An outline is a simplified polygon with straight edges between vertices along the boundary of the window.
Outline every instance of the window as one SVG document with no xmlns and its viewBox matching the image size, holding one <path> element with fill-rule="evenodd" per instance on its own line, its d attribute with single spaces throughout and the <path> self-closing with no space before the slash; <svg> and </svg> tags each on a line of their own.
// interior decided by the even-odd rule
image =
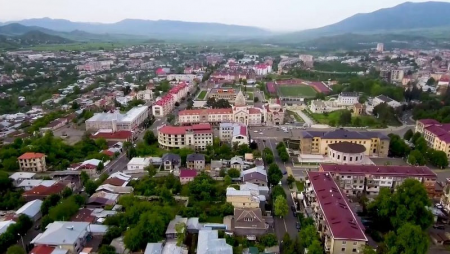
<svg viewBox="0 0 450 254">
<path fill-rule="evenodd" d="M 355 253 L 356 251 L 357 253 L 357 248 L 356 250 L 355 248 L 351 251 Z"/>
<path fill-rule="evenodd" d="M 345 245 L 346 243 L 346 241 L 343 241 L 342 244 Z"/>
<path fill-rule="evenodd" d="M 357 245 L 357 242 L 355 241 L 354 240 L 353 245 Z"/>
<path fill-rule="evenodd" d="M 345 252 L 345 248 L 342 248 L 341 251 L 344 252 Z"/>
</svg>

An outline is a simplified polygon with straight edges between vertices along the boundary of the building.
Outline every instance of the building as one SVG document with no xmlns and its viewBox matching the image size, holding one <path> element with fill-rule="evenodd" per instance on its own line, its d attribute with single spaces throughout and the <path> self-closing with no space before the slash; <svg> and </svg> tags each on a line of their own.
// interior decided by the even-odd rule
<svg viewBox="0 0 450 254">
<path fill-rule="evenodd" d="M 226 191 L 226 202 L 230 203 L 236 208 L 256 208 L 260 207 L 261 200 L 259 199 L 258 195 L 256 195 L 250 191 L 241 190 L 237 190 L 232 187 L 228 187 Z"/>
<path fill-rule="evenodd" d="M 314 65 L 314 57 L 311 55 L 299 55 L 300 62 L 301 60 L 305 66 L 308 67 L 312 68 Z"/>
<path fill-rule="evenodd" d="M 40 209 L 43 202 L 42 200 L 34 200 L 29 202 L 28 202 L 20 208 L 15 212 L 16 216 L 20 216 L 22 214 L 26 215 L 33 221 L 37 221 L 42 217 Z"/>
<path fill-rule="evenodd" d="M 149 89 L 145 89 L 147 90 L 138 91 L 136 95 L 136 99 L 141 100 L 143 100 L 147 102 L 153 101 L 154 95 L 153 91 Z"/>
<path fill-rule="evenodd" d="M 325 252 L 332 254 L 349 254 L 358 253 L 366 244 L 368 240 L 364 232 L 364 228 L 356 217 L 351 208 L 346 197 L 341 191 L 329 174 L 324 172 L 308 172 L 308 180 L 306 188 L 304 200 L 307 207 L 310 207 L 313 213 L 311 217 L 315 220 L 315 225 L 324 244 Z"/>
<path fill-rule="evenodd" d="M 168 153 L 164 154 L 161 160 L 161 165 L 163 168 L 163 170 L 169 171 L 174 170 L 178 170 L 181 164 L 181 157 L 177 154 Z"/>
<path fill-rule="evenodd" d="M 353 105 L 357 103 L 359 103 L 359 94 L 356 92 L 341 92 L 338 97 L 337 102 L 340 105 L 348 106 Z"/>
<path fill-rule="evenodd" d="M 190 87 L 187 83 L 183 82 L 182 82 L 170 89 L 166 95 L 156 101 L 154 105 L 152 107 L 152 112 L 155 117 L 162 117 L 170 113 L 174 109 L 175 105 L 177 102 L 181 102 L 182 98 L 186 97 L 190 89 Z"/>
<path fill-rule="evenodd" d="M 329 149 L 328 150 L 328 156 L 334 163 L 341 164 L 362 164 L 364 161 L 366 149 L 365 145 L 360 144 L 352 143 L 346 141 L 344 142 L 334 143 L 328 145 Z"/>
<path fill-rule="evenodd" d="M 151 162 L 150 158 L 133 157 L 128 163 L 127 166 L 127 170 L 132 171 L 142 171 L 142 173 L 145 169 L 145 168 L 149 166 Z"/>
<path fill-rule="evenodd" d="M 213 143 L 213 131 L 210 124 L 205 123 L 188 126 L 168 126 L 168 125 L 158 128 L 158 142 L 160 147 L 165 149 L 169 149 L 189 147 L 198 150 L 205 150 L 207 146 Z"/>
<path fill-rule="evenodd" d="M 225 238 L 219 238 L 217 230 L 213 230 L 210 228 L 202 228 L 199 232 L 197 250 L 196 254 L 233 254 L 233 248 L 231 245 L 227 244 Z"/>
<path fill-rule="evenodd" d="M 219 130 L 219 137 L 221 141 L 227 142 L 231 144 L 238 143 L 238 145 L 247 144 L 248 146 L 249 142 L 249 137 L 248 128 L 244 124 L 234 123 L 220 123 Z"/>
<path fill-rule="evenodd" d="M 254 184 L 258 186 L 268 186 L 268 183 L 267 172 L 264 168 L 264 166 L 258 166 L 241 172 L 241 177 L 243 182 L 246 183 L 250 183 Z"/>
<path fill-rule="evenodd" d="M 236 235 L 241 236 L 260 236 L 265 234 L 270 226 L 266 223 L 266 219 L 263 216 L 260 208 L 234 208 L 234 215 L 232 221 L 232 230 Z"/>
<path fill-rule="evenodd" d="M 13 180 L 13 185 L 17 187 L 22 181 L 27 180 L 31 180 L 35 178 L 36 173 L 28 172 L 16 172 L 9 176 L 9 178 Z"/>
<path fill-rule="evenodd" d="M 67 250 L 71 253 L 76 254 L 80 253 L 86 244 L 88 238 L 92 233 L 89 227 L 89 223 L 85 222 L 72 222 L 57 221 L 47 225 L 46 230 L 42 233 L 38 234 L 31 242 L 35 246 L 45 246 L 57 248 Z"/>
<path fill-rule="evenodd" d="M 10 226 L 16 223 L 14 220 L 8 220 L 4 221 L 0 221 L 0 235 L 6 232 L 9 226 Z"/>
<path fill-rule="evenodd" d="M 166 79 L 170 81 L 175 81 L 182 82 L 180 81 L 188 82 L 192 82 L 195 80 L 202 80 L 202 76 L 199 76 L 195 74 L 171 74 L 167 75 Z"/>
<path fill-rule="evenodd" d="M 425 187 L 430 196 L 434 196 L 437 175 L 426 166 L 417 167 L 415 166 L 389 166 L 367 165 L 343 165 L 321 164 L 318 171 L 327 173 L 335 179 L 336 183 L 346 195 L 356 195 L 364 192 L 370 195 L 377 195 L 382 187 L 386 187 L 395 190 L 396 186 L 402 184 L 405 179 L 412 178 L 421 182 Z"/>
<path fill-rule="evenodd" d="M 28 152 L 27 152 L 18 157 L 18 161 L 19 167 L 21 171 L 42 172 L 48 171 L 47 170 L 45 158 L 45 154 L 40 153 Z"/>
<path fill-rule="evenodd" d="M 181 169 L 180 172 L 180 183 L 182 184 L 186 184 L 194 180 L 195 177 L 197 176 L 198 172 L 197 170 L 189 169 Z"/>
<path fill-rule="evenodd" d="M 308 154 L 327 155 L 328 153 L 330 143 L 331 144 L 342 142 L 347 142 L 364 145 L 366 151 L 363 153 L 367 156 L 378 157 L 387 157 L 388 153 L 390 140 L 389 137 L 379 132 L 373 132 L 365 131 L 363 132 L 346 130 L 341 128 L 331 131 L 300 131 L 300 154 Z"/>
<path fill-rule="evenodd" d="M 387 104 L 391 107 L 395 109 L 396 108 L 400 107 L 402 105 L 401 103 L 390 98 L 384 95 L 380 95 L 376 97 L 375 97 L 372 102 L 373 107 L 375 107 L 380 104 L 382 103 L 386 103 Z"/>
<path fill-rule="evenodd" d="M 275 101 L 271 99 L 268 104 L 267 103 L 264 107 L 265 109 L 264 114 L 265 112 L 264 120 L 265 124 L 269 126 L 275 126 L 280 125 L 284 123 L 285 115 L 286 110 L 282 107 L 279 100 L 278 99 Z"/>
<path fill-rule="evenodd" d="M 61 194 L 64 189 L 65 187 L 66 189 L 66 185 L 63 184 L 55 181 L 53 184 L 45 185 L 39 185 L 32 188 L 24 192 L 22 195 L 26 201 L 32 201 L 38 199 L 43 200 L 47 197 L 53 194 Z"/>
<path fill-rule="evenodd" d="M 48 131 L 53 131 L 58 129 L 62 127 L 68 123 L 68 119 L 66 118 L 58 118 L 49 123 L 46 127 L 40 128 L 40 132 L 43 133 L 47 132 Z"/>
<path fill-rule="evenodd" d="M 30 254 L 69 254 L 69 251 L 64 249 L 60 249 L 58 248 L 41 245 L 34 247 L 30 252 Z"/>
<path fill-rule="evenodd" d="M 208 98 L 215 98 L 216 101 L 221 99 L 229 101 L 231 103 L 233 103 L 236 99 L 237 96 L 240 91 L 230 88 L 231 89 L 217 88 L 218 89 L 214 88 L 215 89 L 211 89 L 208 94 Z"/>
<path fill-rule="evenodd" d="M 166 237 L 166 239 L 177 239 L 177 234 L 180 232 L 177 232 L 176 227 L 178 224 L 182 224 L 186 225 L 188 219 L 177 215 L 176 214 L 175 218 L 170 221 L 168 225 L 165 233 Z M 180 233 L 185 233 L 184 230 Z"/>
<path fill-rule="evenodd" d="M 127 113 L 123 114 L 117 111 L 113 113 L 97 113 L 92 117 L 86 121 L 86 130 L 91 131 L 98 131 L 105 132 L 105 130 L 109 130 L 110 132 L 114 133 L 118 131 L 131 131 L 135 130 L 140 126 L 148 119 L 149 115 L 149 110 L 148 106 L 139 106 L 131 109 Z"/>
<path fill-rule="evenodd" d="M 382 53 L 384 50 L 384 44 L 382 43 L 378 43 L 377 45 L 377 49 L 376 47 L 377 52 L 378 52 Z"/>
<path fill-rule="evenodd" d="M 404 70 L 391 70 L 391 81 L 394 82 L 402 82 L 404 77 Z"/>
<path fill-rule="evenodd" d="M 194 154 L 188 154 L 186 158 L 187 168 L 194 169 L 200 171 L 206 170 L 205 169 L 205 158 L 204 154 L 200 154 L 196 153 Z"/>
<path fill-rule="evenodd" d="M 263 64 L 258 64 L 253 67 L 254 71 L 255 71 L 256 75 L 261 76 L 267 75 L 268 74 L 272 72 L 272 67 L 271 65 L 262 63 Z"/>
<path fill-rule="evenodd" d="M 100 138 L 104 139 L 109 142 L 110 141 L 122 142 L 131 141 L 133 140 L 133 131 L 123 130 L 112 132 L 112 130 L 100 130 L 91 135 L 92 140 L 93 139 L 100 139 Z"/>
<path fill-rule="evenodd" d="M 363 115 L 365 111 L 364 112 L 365 108 L 364 104 L 357 103 L 353 105 L 353 110 L 352 115 L 356 117 L 359 116 Z"/>
<path fill-rule="evenodd" d="M 450 160 L 450 124 L 448 123 L 442 124 L 437 121 L 433 119 L 422 119 L 416 121 L 415 132 L 421 133 L 425 140 L 426 140 L 429 147 L 439 151 L 442 151 L 446 153 L 448 159 Z"/>
<path fill-rule="evenodd" d="M 315 100 L 312 100 L 309 109 L 310 107 L 311 112 L 314 113 L 322 114 L 323 113 L 326 111 L 327 111 L 327 106 L 326 108 L 325 102 L 319 99 Z"/>
</svg>

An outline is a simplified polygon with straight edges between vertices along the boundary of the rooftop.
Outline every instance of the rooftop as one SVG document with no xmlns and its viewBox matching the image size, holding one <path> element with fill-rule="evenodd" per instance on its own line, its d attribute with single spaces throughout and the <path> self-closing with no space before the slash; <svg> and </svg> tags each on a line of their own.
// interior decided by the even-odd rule
<svg viewBox="0 0 450 254">
<path fill-rule="evenodd" d="M 362 153 L 366 151 L 366 149 L 364 145 L 352 143 L 350 142 L 338 142 L 340 143 L 329 144 L 328 147 L 333 150 L 336 151 L 344 153 Z"/>
<path fill-rule="evenodd" d="M 323 172 L 308 172 L 308 176 L 313 188 L 322 211 L 323 211 L 326 222 L 334 239 L 369 241 L 365 235 L 363 226 L 359 224 L 357 219 L 349 206 L 345 196 L 343 195 L 331 176 Z"/>
<path fill-rule="evenodd" d="M 41 153 L 28 152 L 23 154 L 17 159 L 35 159 L 45 157 L 45 154 Z"/>
<path fill-rule="evenodd" d="M 158 133 L 161 133 L 169 135 L 183 135 L 189 132 L 199 133 L 203 133 L 207 132 L 212 133 L 212 129 L 210 125 L 211 124 L 196 124 L 198 125 L 186 126 L 169 126 L 167 125 L 162 127 L 158 129 Z"/>
<path fill-rule="evenodd" d="M 232 246 L 227 244 L 225 239 L 223 238 L 218 238 L 218 232 L 217 230 L 213 230 L 210 228 L 204 228 L 199 231 L 198 239 L 197 254 L 232 254 L 233 252 L 233 248 Z"/>
<path fill-rule="evenodd" d="M 302 137 L 307 138 L 319 137 L 323 139 L 367 139 L 378 138 L 384 140 L 389 140 L 389 137 L 379 132 L 363 131 L 353 131 L 341 128 L 331 131 L 302 131 L 300 134 Z"/>
<path fill-rule="evenodd" d="M 46 230 L 42 233 L 39 234 L 30 242 L 34 244 L 45 245 L 60 245 L 75 244 L 79 238 L 84 237 L 87 233 L 87 228 L 90 224 L 86 222 L 71 222 L 57 221 L 47 225 Z"/>
<path fill-rule="evenodd" d="M 325 164 L 321 164 L 319 170 L 325 172 L 337 173 L 342 174 L 366 174 L 379 175 L 402 176 L 406 176 L 425 177 L 436 178 L 436 174 L 426 166 L 401 166 L 391 165 L 387 166 L 367 165 L 339 165 Z"/>
<path fill-rule="evenodd" d="M 43 202 L 44 201 L 36 199 L 38 200 L 35 200 L 28 202 L 20 208 L 15 212 L 16 215 L 23 214 L 24 214 L 32 218 L 37 214 L 41 211 L 40 210 L 41 206 Z"/>
</svg>

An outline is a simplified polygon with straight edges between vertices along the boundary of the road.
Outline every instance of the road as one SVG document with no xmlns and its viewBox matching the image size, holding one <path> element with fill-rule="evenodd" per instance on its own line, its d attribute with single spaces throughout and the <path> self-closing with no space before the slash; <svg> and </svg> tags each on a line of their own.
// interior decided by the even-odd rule
<svg viewBox="0 0 450 254">
<path fill-rule="evenodd" d="M 287 231 L 292 239 L 297 238 L 298 232 L 296 228 L 296 223 L 298 220 L 293 214 L 290 209 L 294 204 L 286 180 L 288 175 L 284 175 L 282 181 L 282 186 L 286 194 L 289 210 L 288 214 L 283 218 L 274 217 L 275 228 L 275 232 L 280 242 Z M 256 140 L 258 144 L 258 149 L 262 150 L 267 147 L 273 151 L 275 161 L 279 167 L 282 172 L 286 172 L 286 168 L 284 164 L 281 160 L 276 150 L 276 146 L 278 141 L 276 139 L 258 138 Z"/>
</svg>

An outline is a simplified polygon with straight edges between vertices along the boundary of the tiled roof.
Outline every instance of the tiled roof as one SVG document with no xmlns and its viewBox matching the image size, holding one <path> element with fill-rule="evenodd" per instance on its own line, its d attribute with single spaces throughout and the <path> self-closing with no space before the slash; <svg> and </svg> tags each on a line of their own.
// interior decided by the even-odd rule
<svg viewBox="0 0 450 254">
<path fill-rule="evenodd" d="M 40 185 L 35 187 L 30 190 L 24 192 L 23 195 L 26 196 L 34 196 L 32 195 L 47 196 L 53 194 L 57 194 L 61 192 L 66 186 L 64 184 L 60 183 L 56 183 L 51 186 L 47 187 L 47 186 Z"/>
<path fill-rule="evenodd" d="M 198 125 L 186 126 L 169 126 L 167 125 L 162 127 L 157 131 L 160 133 L 171 135 L 182 135 L 191 130 L 195 133 L 212 133 L 211 125 L 207 124 L 196 124 Z"/>
<path fill-rule="evenodd" d="M 422 119 L 417 121 L 419 121 L 419 122 L 425 125 L 434 124 L 439 124 L 439 121 L 438 121 L 434 119 Z"/>
<path fill-rule="evenodd" d="M 191 115 L 210 114 L 232 114 L 232 108 L 227 108 L 223 109 L 198 109 L 184 110 L 179 112 L 179 116 L 184 115 Z"/>
<path fill-rule="evenodd" d="M 42 245 L 37 245 L 39 246 L 35 246 L 30 252 L 30 254 L 51 254 L 55 249 L 56 248 L 48 246 Z"/>
<path fill-rule="evenodd" d="M 96 138 L 113 139 L 130 139 L 132 136 L 133 135 L 131 131 L 121 130 L 122 131 L 112 132 L 98 132 L 92 135 L 91 138 L 98 139 Z"/>
<path fill-rule="evenodd" d="M 436 174 L 426 166 L 418 166 L 420 167 L 412 166 L 401 166 L 391 165 L 387 166 L 367 165 L 342 165 L 324 164 L 320 164 L 320 171 L 335 173 L 346 174 L 365 174 L 380 175 L 401 176 L 405 176 L 428 177 L 435 178 Z"/>
<path fill-rule="evenodd" d="M 180 169 L 180 178 L 184 178 L 187 177 L 192 178 L 197 176 L 197 171 L 195 170 L 186 169 L 182 169 L 181 171 Z"/>
<path fill-rule="evenodd" d="M 45 154 L 41 153 L 28 152 L 23 154 L 17 159 L 33 159 L 45 157 Z"/>
<path fill-rule="evenodd" d="M 368 241 L 364 233 L 364 229 L 362 225 L 360 225 L 354 214 L 348 204 L 347 200 L 329 174 L 322 172 L 307 172 L 318 201 L 323 212 L 327 224 L 334 239 Z"/>
</svg>

